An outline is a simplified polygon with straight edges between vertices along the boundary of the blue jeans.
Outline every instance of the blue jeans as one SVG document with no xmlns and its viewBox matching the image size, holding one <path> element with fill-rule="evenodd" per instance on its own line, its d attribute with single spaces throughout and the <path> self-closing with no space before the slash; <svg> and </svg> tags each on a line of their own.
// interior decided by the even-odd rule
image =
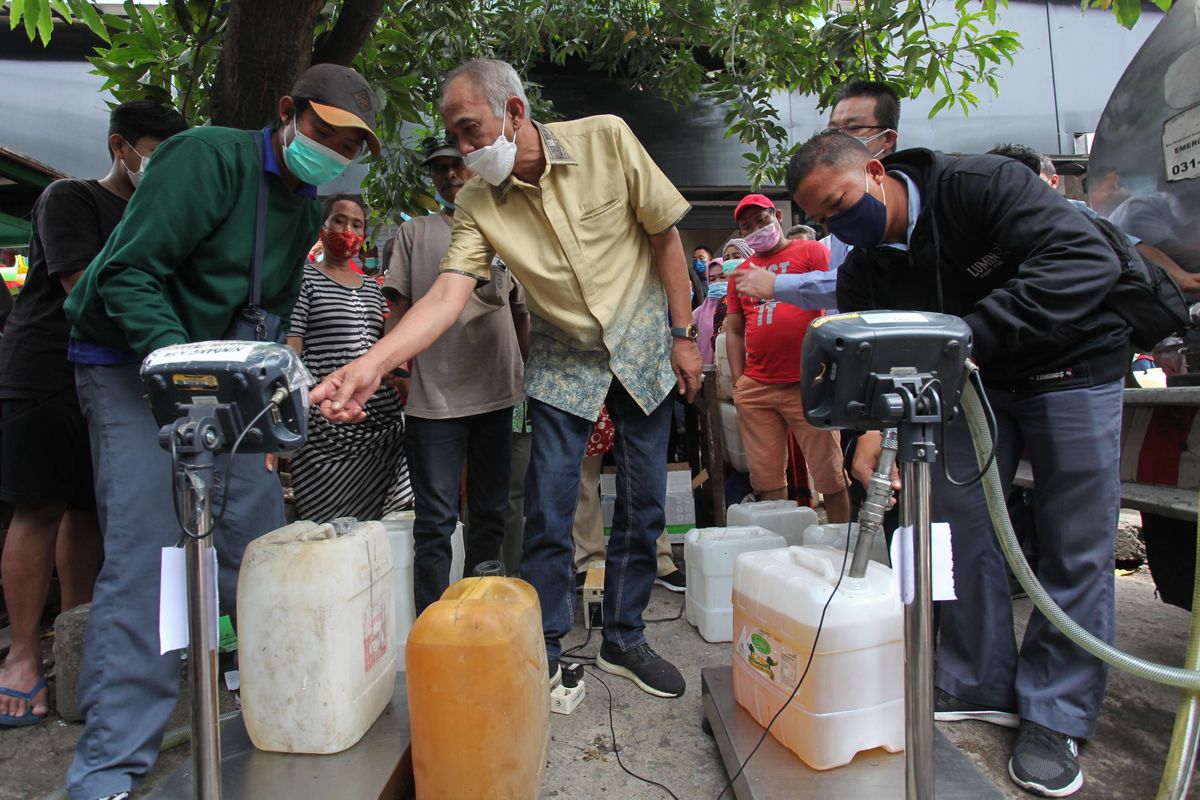
<svg viewBox="0 0 1200 800">
<path fill-rule="evenodd" d="M 442 419 L 407 418 L 406 443 L 411 485 L 414 493 L 414 591 L 416 612 L 420 614 L 426 607 L 439 599 L 448 586 L 452 557 L 451 538 L 459 518 L 460 479 L 464 461 L 467 467 L 468 529 L 466 533 L 464 574 L 469 576 L 480 562 L 500 559 L 505 530 L 511 451 L 512 407 L 465 417 Z"/>
<path fill-rule="evenodd" d="M 1055 601 L 1079 624 L 1110 644 L 1115 635 L 1114 542 L 1120 501 L 1118 464 L 1123 390 L 1119 381 L 1093 387 L 1039 393 L 987 391 L 998 422 L 996 462 L 1007 497 L 1022 450 L 1027 451 L 1034 477 L 1039 581 Z M 933 518 L 950 522 L 957 600 L 941 603 L 936 685 L 957 698 L 981 705 L 1016 708 L 1022 717 L 1072 737 L 1092 737 L 1105 691 L 1107 666 L 1075 646 L 1035 609 L 1019 647 L 1013 636 L 1012 604 L 1004 560 L 992 528 L 980 484 L 960 488 L 945 481 L 940 464 L 933 465 Z M 946 426 L 944 450 L 952 475 L 961 480 L 978 469 L 963 415 Z"/>
<path fill-rule="evenodd" d="M 80 707 L 87 721 L 66 778 L 72 800 L 88 800 L 129 790 L 154 765 L 165 727 L 177 703 L 181 660 L 178 650 L 159 655 L 158 618 L 161 548 L 177 544 L 182 535 L 173 504 L 171 458 L 158 444 L 158 428 L 146 400 L 138 366 L 78 366 L 76 372 L 81 407 L 88 424 L 94 464 L 97 507 L 104 535 L 105 561 L 95 587 L 79 684 Z M 233 611 L 239 566 L 246 546 L 252 539 L 284 524 L 282 492 L 276 474 L 266 471 L 262 454 L 239 455 L 231 468 L 227 455 L 216 458 L 216 475 L 231 474 L 228 512 L 213 536 L 219 563 L 218 585 L 223 613 Z M 215 516 L 221 498 L 213 497 Z"/>
<path fill-rule="evenodd" d="M 617 464 L 616 497 L 612 531 L 606 555 L 603 638 L 623 652 L 645 643 L 643 612 L 648 602 L 656 571 L 656 541 L 664 528 L 665 514 L 667 446 L 672 414 L 669 397 L 646 415 L 619 382 L 614 379 L 605 401 L 617 433 L 613 453 Z M 575 596 L 572 529 L 578 498 L 581 465 L 593 422 L 530 399 L 533 442 L 526 484 L 526 522 L 521 574 L 538 591 L 548 658 L 555 661 L 561 654 L 560 639 L 571 630 Z"/>
</svg>

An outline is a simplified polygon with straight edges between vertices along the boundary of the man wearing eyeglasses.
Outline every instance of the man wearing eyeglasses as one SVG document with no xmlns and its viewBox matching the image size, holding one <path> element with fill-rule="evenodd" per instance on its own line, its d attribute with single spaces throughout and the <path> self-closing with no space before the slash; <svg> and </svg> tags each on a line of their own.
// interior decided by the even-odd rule
<svg viewBox="0 0 1200 800">
<path fill-rule="evenodd" d="M 828 127 L 822 132 L 841 131 L 860 141 L 877 160 L 896 152 L 900 111 L 899 98 L 893 89 L 884 83 L 872 81 L 853 81 L 846 84 L 837 92 Z M 777 275 L 763 269 L 746 269 L 736 275 L 737 293 L 764 300 L 777 300 L 808 310 L 826 309 L 829 313 L 836 313 L 836 286 L 838 270 L 851 248 L 835 236 L 831 235 L 822 241 L 830 250 L 829 271 Z"/>
</svg>

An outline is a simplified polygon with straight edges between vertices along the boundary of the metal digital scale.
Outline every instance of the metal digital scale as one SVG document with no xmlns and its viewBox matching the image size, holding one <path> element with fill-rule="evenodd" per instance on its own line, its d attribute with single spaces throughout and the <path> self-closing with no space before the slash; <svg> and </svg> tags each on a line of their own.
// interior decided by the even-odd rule
<svg viewBox="0 0 1200 800">
<path fill-rule="evenodd" d="M 807 420 L 817 428 L 865 430 L 895 429 L 902 485 L 900 504 L 901 526 L 913 529 L 913 597 L 904 605 L 905 677 L 905 751 L 903 755 L 874 750 L 859 754 L 849 765 L 829 770 L 812 770 L 768 735 L 749 763 L 745 762 L 764 731 L 734 700 L 731 667 L 702 669 L 702 692 L 707 725 L 714 735 L 739 800 L 769 798 L 904 797 L 908 800 L 932 800 L 936 795 L 953 798 L 1003 797 L 999 790 L 934 727 L 934 643 L 931 565 L 930 469 L 937 458 L 937 432 L 942 420 L 953 415 L 971 348 L 971 329 L 958 317 L 923 312 L 881 311 L 829 316 L 815 321 L 805 336 L 802 357 L 803 399 Z M 850 576 L 865 562 L 871 543 L 861 534 Z M 885 503 L 891 485 L 884 476 Z"/>
</svg>

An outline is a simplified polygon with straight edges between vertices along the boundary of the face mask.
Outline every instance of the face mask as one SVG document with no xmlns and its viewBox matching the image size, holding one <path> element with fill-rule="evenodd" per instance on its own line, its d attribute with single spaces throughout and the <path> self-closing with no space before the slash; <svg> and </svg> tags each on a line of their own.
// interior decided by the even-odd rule
<svg viewBox="0 0 1200 800">
<path fill-rule="evenodd" d="M 379 261 L 378 257 L 365 257 L 363 263 L 363 267 L 365 272 L 373 275 L 379 271 Z"/>
<path fill-rule="evenodd" d="M 707 296 L 711 299 L 719 300 L 725 298 L 727 294 L 727 283 L 724 281 L 715 281 L 709 284 Z"/>
<path fill-rule="evenodd" d="M 871 248 L 880 244 L 885 234 L 887 221 L 886 210 L 886 202 L 881 202 L 870 194 L 868 180 L 865 173 L 865 193 L 854 205 L 828 219 L 826 223 L 831 233 L 847 244 L 861 248 Z"/>
<path fill-rule="evenodd" d="M 323 227 L 320 236 L 325 252 L 338 261 L 344 261 L 349 259 L 358 252 L 362 245 L 365 237 L 346 230 L 339 232 L 333 232 Z"/>
<path fill-rule="evenodd" d="M 768 225 L 743 237 L 747 245 L 753 249 L 755 253 L 760 253 L 764 254 L 773 251 L 778 245 L 782 237 L 782 233 L 778 224 L 773 221 Z"/>
<path fill-rule="evenodd" d="M 435 199 L 446 209 L 450 211 L 455 211 L 455 204 L 447 200 L 438 192 L 435 189 Z"/>
<path fill-rule="evenodd" d="M 698 257 L 693 260 L 693 266 L 696 271 L 702 275 L 706 273 L 708 262 L 702 258 Z"/>
<path fill-rule="evenodd" d="M 293 138 L 283 150 L 284 160 L 289 171 L 302 182 L 313 185 L 322 185 L 340 176 L 351 163 L 350 159 L 314 141 L 299 131 L 293 116 L 292 123 Z"/>
<path fill-rule="evenodd" d="M 493 144 L 476 150 L 465 156 L 463 160 L 466 167 L 476 173 L 492 186 L 499 186 L 512 174 L 517 148 L 515 142 L 515 131 L 513 140 L 506 139 L 504 132 L 507 119 L 505 114 L 502 123 L 502 131 Z"/>
<path fill-rule="evenodd" d="M 731 259 L 725 259 L 722 266 L 722 270 L 723 274 L 727 275 L 735 270 L 739 266 L 744 263 L 744 259 L 736 258 Z"/>
<path fill-rule="evenodd" d="M 150 157 L 143 155 L 139 152 L 126 140 L 126 144 L 135 153 L 139 156 L 139 169 L 136 171 L 130 170 L 122 158 L 122 165 L 126 172 L 132 186 L 137 189 Z"/>
<path fill-rule="evenodd" d="M 870 143 L 886 133 L 890 132 L 890 128 L 869 137 L 852 137 L 869 149 Z M 880 148 L 879 150 L 872 154 L 871 158 L 878 158 L 883 153 L 886 148 Z"/>
</svg>

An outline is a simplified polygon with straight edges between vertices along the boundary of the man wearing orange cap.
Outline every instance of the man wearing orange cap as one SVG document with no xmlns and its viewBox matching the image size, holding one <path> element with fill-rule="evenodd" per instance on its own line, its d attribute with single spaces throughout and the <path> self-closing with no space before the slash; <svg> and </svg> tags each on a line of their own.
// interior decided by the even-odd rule
<svg viewBox="0 0 1200 800">
<path fill-rule="evenodd" d="M 252 265 L 261 213 L 260 307 L 266 313 L 266 338 L 281 338 L 300 289 L 305 255 L 322 226 L 316 186 L 337 178 L 367 148 L 378 156 L 379 142 L 373 131 L 377 101 L 366 81 L 351 68 L 323 63 L 306 70 L 279 103 L 274 121 L 262 131 L 245 131 L 213 126 L 197 127 L 171 138 L 157 149 L 122 220 L 69 295 L 64 308 L 73 325 L 68 354 L 76 366 L 78 394 L 90 432 L 97 504 L 104 533 L 105 561 L 95 589 L 79 685 L 80 705 L 87 721 L 66 780 L 72 800 L 125 797 L 153 765 L 166 723 L 177 702 L 180 662 L 178 651 L 160 654 L 158 628 L 160 549 L 177 543 L 182 535 L 172 500 L 170 457 L 158 446 L 158 427 L 145 400 L 138 364 L 151 351 L 170 344 L 247 336 L 234 327 L 250 295 Z M 280 485 L 260 459 L 217 457 L 216 472 L 234 487 L 214 534 L 220 567 L 218 581 L 223 609 L 232 611 L 241 556 L 248 541 L 285 523 Z"/>
</svg>

